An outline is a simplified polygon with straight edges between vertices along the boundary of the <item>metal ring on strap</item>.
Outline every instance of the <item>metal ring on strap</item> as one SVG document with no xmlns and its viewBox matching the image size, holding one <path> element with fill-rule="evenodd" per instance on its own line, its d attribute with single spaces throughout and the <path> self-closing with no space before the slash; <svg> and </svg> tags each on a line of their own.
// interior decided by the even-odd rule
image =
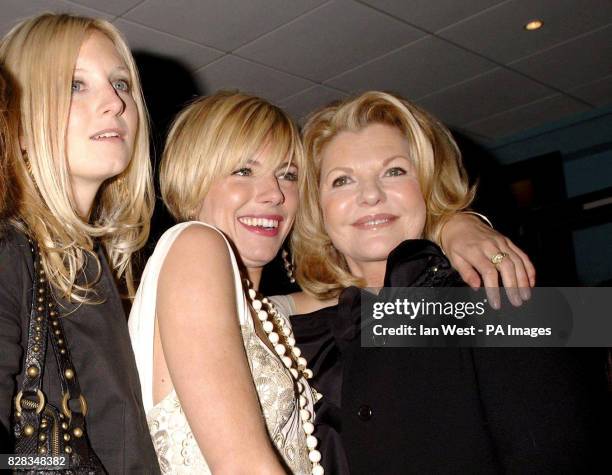
<svg viewBox="0 0 612 475">
<path fill-rule="evenodd" d="M 37 388 L 36 393 L 38 399 L 38 403 L 36 409 L 36 413 L 39 414 L 42 412 L 45 406 L 45 397 L 43 392 Z M 23 410 L 21 402 L 23 395 L 23 391 L 20 390 L 17 394 L 15 398 L 15 407 L 18 412 L 22 412 Z"/>
<path fill-rule="evenodd" d="M 69 407 L 68 403 L 70 396 L 69 392 L 66 392 L 63 397 L 61 404 L 63 414 L 69 418 L 73 417 L 72 416 L 72 412 Z M 87 413 L 88 409 L 87 403 L 85 398 L 82 394 L 79 396 L 79 400 L 81 408 L 81 412 L 84 417 Z"/>
</svg>

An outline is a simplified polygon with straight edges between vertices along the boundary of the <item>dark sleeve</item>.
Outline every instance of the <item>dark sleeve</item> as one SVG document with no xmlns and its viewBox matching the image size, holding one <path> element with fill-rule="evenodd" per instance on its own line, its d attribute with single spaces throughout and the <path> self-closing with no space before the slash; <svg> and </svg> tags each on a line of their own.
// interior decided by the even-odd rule
<svg viewBox="0 0 612 475">
<path fill-rule="evenodd" d="M 605 382 L 605 350 L 594 348 L 481 348 L 473 351 L 483 409 L 489 429 L 505 472 L 514 473 L 594 473 L 594 468 L 601 469 L 602 463 L 611 464 L 604 457 L 610 446 L 610 399 Z"/>
<path fill-rule="evenodd" d="M 16 379 L 21 370 L 21 363 L 23 352 L 21 344 L 22 330 L 22 323 L 28 315 L 27 305 L 28 299 L 26 290 L 32 286 L 26 262 L 26 245 L 8 237 L 0 237 L 0 453 L 12 453 L 11 428 L 12 401 L 15 394 Z"/>
</svg>

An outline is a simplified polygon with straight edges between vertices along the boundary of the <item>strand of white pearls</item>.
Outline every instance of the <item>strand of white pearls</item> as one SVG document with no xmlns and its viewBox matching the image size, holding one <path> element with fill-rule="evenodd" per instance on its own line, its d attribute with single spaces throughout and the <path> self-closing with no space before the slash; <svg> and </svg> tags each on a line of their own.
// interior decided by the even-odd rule
<svg viewBox="0 0 612 475">
<path fill-rule="evenodd" d="M 314 429 L 313 419 L 314 415 L 308 408 L 308 398 L 304 395 L 306 387 L 300 379 L 310 379 L 314 376 L 312 370 L 308 369 L 306 359 L 301 356 L 301 351 L 295 344 L 296 342 L 292 330 L 285 317 L 278 312 L 272 302 L 266 297 L 260 298 L 256 291 L 250 287 L 250 282 L 244 278 L 244 283 L 247 289 L 251 303 L 267 337 L 284 364 L 289 370 L 292 376 L 296 380 L 299 394 L 300 416 L 302 420 L 302 427 L 306 435 L 306 444 L 309 451 L 309 460 L 313 463 L 311 475 L 324 475 L 324 469 L 320 464 L 321 454 L 316 448 L 318 444 L 317 438 L 313 435 Z"/>
</svg>

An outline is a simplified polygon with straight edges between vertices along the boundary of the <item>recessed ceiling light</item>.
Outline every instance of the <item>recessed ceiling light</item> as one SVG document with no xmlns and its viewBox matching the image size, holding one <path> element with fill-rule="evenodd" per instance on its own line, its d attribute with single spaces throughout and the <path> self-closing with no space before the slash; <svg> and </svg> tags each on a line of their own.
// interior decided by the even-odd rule
<svg viewBox="0 0 612 475">
<path fill-rule="evenodd" d="M 543 21 L 538 19 L 537 19 L 530 21 L 524 25 L 524 29 L 528 31 L 532 31 L 540 29 L 543 25 Z"/>
</svg>

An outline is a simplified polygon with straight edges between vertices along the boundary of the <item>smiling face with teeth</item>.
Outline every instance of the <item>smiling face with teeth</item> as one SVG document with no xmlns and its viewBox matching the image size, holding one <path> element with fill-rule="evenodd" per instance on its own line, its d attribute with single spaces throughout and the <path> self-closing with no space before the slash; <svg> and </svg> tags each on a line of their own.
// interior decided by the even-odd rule
<svg viewBox="0 0 612 475">
<path fill-rule="evenodd" d="M 265 145 L 252 159 L 228 176 L 222 177 L 213 181 L 200 207 L 197 218 L 222 230 L 233 243 L 252 278 L 261 272 L 261 268 L 275 257 L 291 228 L 296 214 L 298 198 L 297 165 L 286 161 L 275 167 L 276 161 L 269 151 L 270 146 Z"/>
<path fill-rule="evenodd" d="M 130 76 L 128 68 L 112 42 L 106 35 L 98 31 L 93 31 L 82 44 L 77 58 L 72 85 L 72 93 L 66 138 L 68 163 L 74 198 L 82 214 L 88 212 L 87 205 L 81 210 L 81 202 L 90 206 L 100 186 L 104 181 L 121 173 L 126 169 L 132 156 L 138 123 L 138 114 L 135 101 L 130 92 Z"/>
<path fill-rule="evenodd" d="M 387 125 L 374 123 L 355 132 L 349 131 L 340 132 L 324 147 L 321 154 L 320 199 L 325 228 L 335 248 L 343 254 L 352 273 L 357 276 L 383 275 L 389 253 L 403 240 L 419 238 L 423 235 L 426 217 L 426 208 L 408 141 L 397 128 Z"/>
</svg>

